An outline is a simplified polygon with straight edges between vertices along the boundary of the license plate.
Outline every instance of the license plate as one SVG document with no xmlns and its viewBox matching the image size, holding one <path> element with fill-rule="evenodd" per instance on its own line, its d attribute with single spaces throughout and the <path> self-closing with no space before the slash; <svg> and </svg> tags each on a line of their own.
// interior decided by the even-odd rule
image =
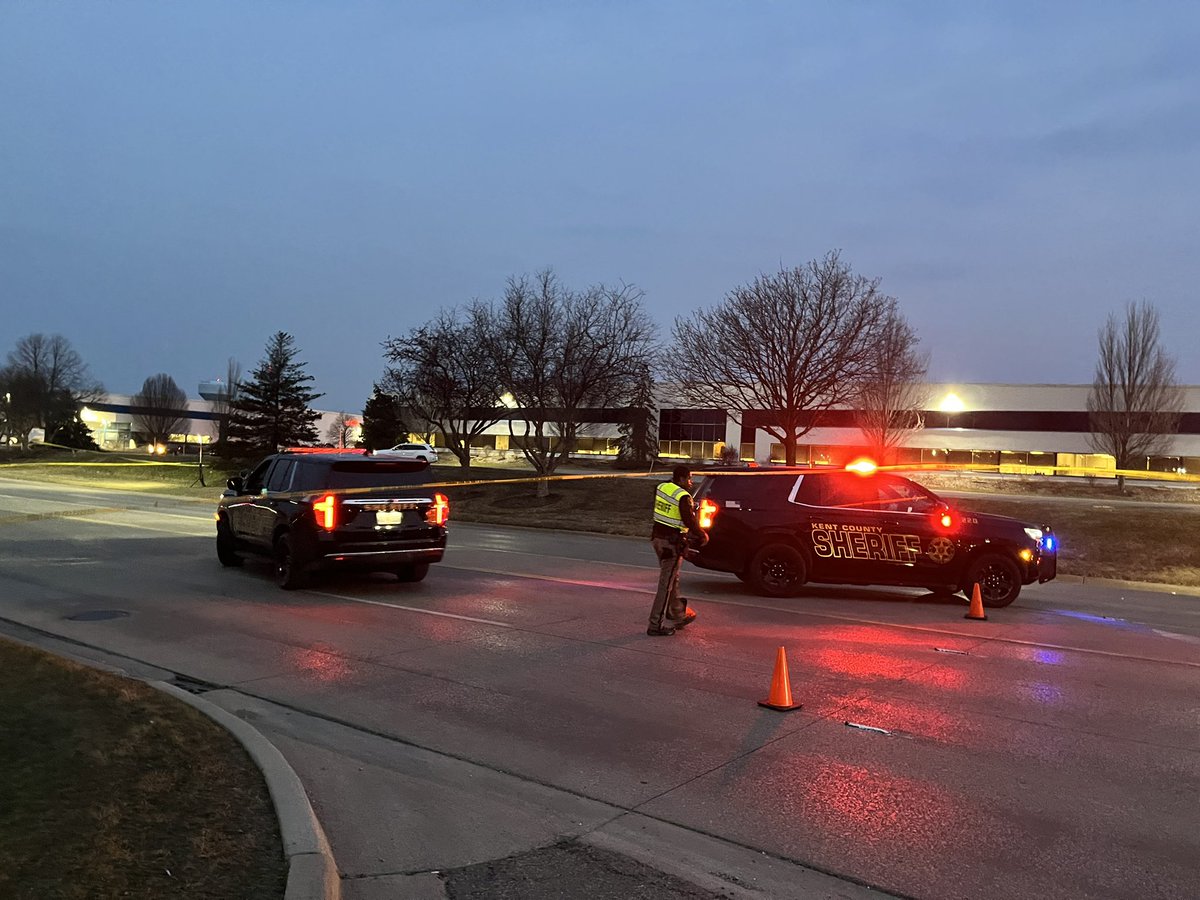
<svg viewBox="0 0 1200 900">
<path fill-rule="evenodd" d="M 376 519 L 376 524 L 385 526 L 396 525 L 402 525 L 404 517 L 404 511 L 396 511 L 380 510 L 375 513 Z"/>
</svg>

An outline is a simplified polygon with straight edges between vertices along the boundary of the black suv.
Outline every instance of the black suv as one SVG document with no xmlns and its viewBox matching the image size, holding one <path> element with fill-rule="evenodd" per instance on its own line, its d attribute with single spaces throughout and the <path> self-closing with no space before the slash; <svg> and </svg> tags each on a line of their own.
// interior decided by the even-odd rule
<svg viewBox="0 0 1200 900">
<path fill-rule="evenodd" d="M 805 582 L 916 586 L 938 594 L 971 593 L 974 584 L 979 584 L 984 606 L 1003 607 L 1015 601 L 1023 585 L 1054 579 L 1056 572 L 1056 539 L 1048 526 L 1032 526 L 1011 518 L 955 510 L 930 491 L 908 479 L 889 473 L 825 469 L 793 469 L 704 475 L 695 495 L 702 525 L 707 523 L 710 541 L 687 557 L 699 567 L 734 573 L 759 593 L 779 597 L 794 595 Z"/>
<path fill-rule="evenodd" d="M 423 488 L 431 479 L 428 461 L 370 457 L 352 451 L 328 452 L 287 451 L 271 455 L 242 477 L 230 478 L 216 512 L 218 560 L 225 566 L 241 566 L 243 551 L 273 558 L 277 583 L 286 590 L 302 587 L 313 570 L 346 567 L 394 572 L 400 581 L 417 582 L 426 576 L 430 563 L 442 560 L 446 544 L 449 507 L 446 496 Z"/>
</svg>

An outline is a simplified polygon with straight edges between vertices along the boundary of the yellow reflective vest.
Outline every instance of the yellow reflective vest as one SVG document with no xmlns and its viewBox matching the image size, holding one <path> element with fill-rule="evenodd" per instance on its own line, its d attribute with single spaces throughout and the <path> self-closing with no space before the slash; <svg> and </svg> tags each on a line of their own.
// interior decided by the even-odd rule
<svg viewBox="0 0 1200 900">
<path fill-rule="evenodd" d="M 665 482 L 658 485 L 655 496 L 653 519 L 655 523 L 664 525 L 675 529 L 681 532 L 687 531 L 682 521 L 680 506 L 681 497 L 690 496 L 686 489 L 673 482 Z"/>
</svg>

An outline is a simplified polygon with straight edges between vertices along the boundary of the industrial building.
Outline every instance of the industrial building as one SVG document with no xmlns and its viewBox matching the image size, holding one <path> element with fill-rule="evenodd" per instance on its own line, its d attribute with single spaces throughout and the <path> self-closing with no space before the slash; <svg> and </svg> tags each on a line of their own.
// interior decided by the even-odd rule
<svg viewBox="0 0 1200 900">
<path fill-rule="evenodd" d="M 922 414 L 923 427 L 908 435 L 897 460 L 902 463 L 939 463 L 1031 468 L 1048 472 L 1060 467 L 1113 468 L 1113 458 L 1093 453 L 1086 402 L 1091 385 L 939 383 L 925 385 L 929 402 Z M 737 448 L 742 459 L 763 463 L 783 461 L 782 446 L 761 427 L 770 413 L 753 411 L 739 421 L 724 409 L 683 406 L 666 386 L 660 390 L 656 425 L 662 457 L 712 461 L 728 448 Z M 839 464 L 863 449 L 863 436 L 854 423 L 854 410 L 836 409 L 822 415 L 821 424 L 800 439 L 798 463 Z M 1149 471 L 1200 473 L 1200 386 L 1186 386 L 1180 426 L 1166 455 L 1146 458 L 1139 467 Z M 110 449 L 136 448 L 135 410 L 128 396 L 110 395 L 81 412 L 100 446 Z M 224 398 L 219 381 L 202 384 L 200 398 L 187 401 L 187 415 L 171 442 L 175 448 L 215 442 L 219 417 L 214 409 Z M 585 425 L 573 451 L 578 455 L 615 456 L 620 423 L 630 418 L 630 410 L 606 410 L 589 417 L 597 420 Z M 516 458 L 524 427 L 519 410 L 505 408 L 504 416 L 474 442 L 480 456 Z M 322 410 L 317 430 L 323 439 L 346 412 Z M 413 436 L 443 445 L 440 434 Z"/>
</svg>

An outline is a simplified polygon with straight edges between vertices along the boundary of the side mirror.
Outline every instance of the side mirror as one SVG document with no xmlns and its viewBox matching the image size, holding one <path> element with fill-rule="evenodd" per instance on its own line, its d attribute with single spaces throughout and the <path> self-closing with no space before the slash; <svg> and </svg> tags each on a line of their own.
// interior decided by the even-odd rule
<svg viewBox="0 0 1200 900">
<path fill-rule="evenodd" d="M 227 487 L 236 494 L 241 493 L 243 489 L 243 480 L 241 476 L 232 476 L 227 481 Z"/>
</svg>

